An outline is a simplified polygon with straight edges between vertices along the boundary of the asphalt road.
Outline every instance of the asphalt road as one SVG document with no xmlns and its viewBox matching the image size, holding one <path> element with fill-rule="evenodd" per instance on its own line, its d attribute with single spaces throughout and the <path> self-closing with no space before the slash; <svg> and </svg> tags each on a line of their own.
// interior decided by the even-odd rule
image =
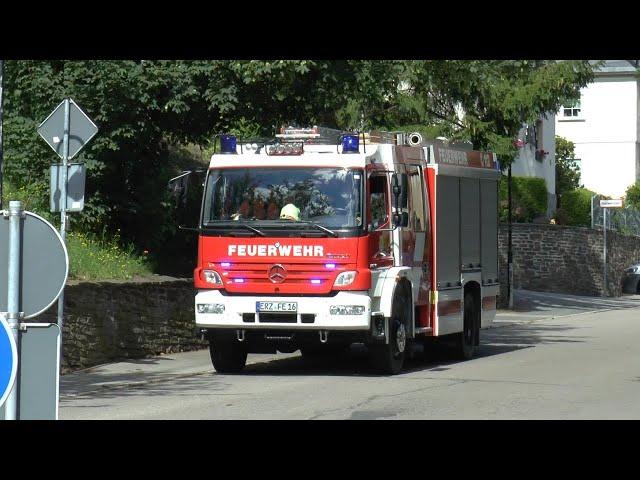
<svg viewBox="0 0 640 480">
<path fill-rule="evenodd" d="M 250 355 L 249 364 L 242 375 L 220 375 L 213 371 L 206 350 L 104 366 L 61 377 L 60 419 L 639 419 L 640 413 L 640 296 L 611 300 L 531 293 L 521 297 L 514 312 L 502 312 L 494 328 L 482 331 L 480 348 L 476 359 L 464 362 L 454 361 L 446 348 L 411 360 L 402 374 L 388 377 L 378 375 L 370 368 L 365 349 L 356 347 L 345 355 L 313 363 L 305 362 L 298 353 L 283 355 Z"/>
</svg>

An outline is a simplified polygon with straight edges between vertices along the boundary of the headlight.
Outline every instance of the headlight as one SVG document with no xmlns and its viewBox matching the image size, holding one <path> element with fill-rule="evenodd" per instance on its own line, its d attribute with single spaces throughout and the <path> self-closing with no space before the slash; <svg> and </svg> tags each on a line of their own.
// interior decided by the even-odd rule
<svg viewBox="0 0 640 480">
<path fill-rule="evenodd" d="M 202 276 L 205 282 L 206 282 L 217 285 L 222 285 L 222 280 L 220 276 L 216 271 L 212 270 L 202 270 Z"/>
<path fill-rule="evenodd" d="M 365 311 L 365 307 L 360 305 L 336 305 L 330 307 L 330 315 L 362 315 Z"/>
<path fill-rule="evenodd" d="M 339 274 L 334 282 L 334 286 L 347 286 L 353 283 L 356 277 L 357 271 L 346 271 Z"/>
<path fill-rule="evenodd" d="M 197 309 L 198 313 L 222 314 L 225 310 L 224 304 L 197 304 Z"/>
</svg>

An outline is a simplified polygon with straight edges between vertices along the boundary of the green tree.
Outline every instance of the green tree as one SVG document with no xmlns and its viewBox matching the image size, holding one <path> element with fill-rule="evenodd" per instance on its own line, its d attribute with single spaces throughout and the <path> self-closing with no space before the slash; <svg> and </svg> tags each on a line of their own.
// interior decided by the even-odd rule
<svg viewBox="0 0 640 480">
<path fill-rule="evenodd" d="M 625 193 L 625 206 L 630 206 L 636 210 L 640 210 L 640 181 L 636 181 L 636 182 L 628 187 Z"/>
<path fill-rule="evenodd" d="M 555 136 L 556 144 L 556 195 L 560 198 L 566 192 L 581 188 L 580 181 L 580 168 L 575 162 L 575 147 L 574 143 L 560 136 Z"/>
<path fill-rule="evenodd" d="M 374 105 L 396 87 L 403 62 L 369 61 L 308 61 L 304 60 L 250 61 L 149 61 L 143 60 L 93 61 L 7 61 L 5 67 L 5 174 L 16 187 L 39 184 L 38 191 L 47 191 L 49 164 L 59 159 L 36 133 L 37 126 L 65 96 L 71 96 L 98 125 L 99 133 L 77 158 L 88 166 L 85 211 L 71 217 L 76 228 L 100 232 L 121 229 L 123 241 L 134 241 L 142 249 L 151 251 L 160 260 L 173 258 L 166 250 L 174 245 L 176 249 L 185 248 L 184 234 L 177 231 L 172 210 L 173 202 L 166 195 L 166 182 L 180 170 L 172 158 L 169 145 L 194 143 L 208 149 L 215 132 L 232 131 L 245 135 L 273 135 L 277 127 L 286 123 L 337 125 L 341 110 L 357 98 L 360 106 Z"/>
<path fill-rule="evenodd" d="M 38 184 L 34 191 L 47 191 L 49 164 L 59 159 L 36 133 L 36 127 L 66 95 L 72 97 L 99 126 L 99 133 L 77 158 L 88 166 L 85 211 L 73 217 L 72 228 L 97 231 L 121 229 L 123 241 L 132 241 L 161 260 L 176 258 L 177 250 L 191 251 L 194 243 L 177 230 L 171 199 L 167 198 L 166 182 L 180 170 L 181 165 L 172 159 L 171 146 L 193 143 L 210 152 L 213 135 L 227 130 L 246 136 L 272 136 L 281 124 L 316 124 L 341 128 L 390 128 L 409 124 L 429 136 L 441 135 L 472 140 L 477 148 L 493 149 L 506 165 L 515 153 L 512 141 L 524 121 L 532 121 L 541 113 L 555 111 L 566 98 L 576 98 L 579 88 L 591 79 L 592 67 L 586 62 L 501 61 L 283 60 L 150 61 L 144 60 L 109 61 L 6 61 L 5 65 L 5 173 L 15 187 Z"/>
<path fill-rule="evenodd" d="M 441 125 L 442 132 L 453 139 L 471 140 L 476 148 L 492 150 L 498 154 L 503 165 L 509 165 L 518 153 L 513 143 L 524 122 L 532 123 L 542 115 L 556 111 L 566 100 L 579 98 L 579 90 L 592 80 L 594 70 L 597 66 L 585 61 L 539 61 L 535 60 L 493 61 L 454 61 L 440 60 L 411 62 L 407 66 L 406 80 L 409 86 L 404 93 L 420 99 L 422 109 L 432 122 Z"/>
</svg>

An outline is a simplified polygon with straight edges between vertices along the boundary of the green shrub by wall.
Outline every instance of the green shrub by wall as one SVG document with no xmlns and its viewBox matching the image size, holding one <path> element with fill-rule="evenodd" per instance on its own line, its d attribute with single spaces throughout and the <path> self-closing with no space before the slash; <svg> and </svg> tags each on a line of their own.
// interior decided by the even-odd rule
<svg viewBox="0 0 640 480">
<path fill-rule="evenodd" d="M 531 177 L 520 177 L 512 176 L 512 218 L 514 222 L 526 223 L 532 222 L 534 218 L 545 215 L 547 210 L 547 190 L 545 180 L 541 178 Z M 500 183 L 500 222 L 508 222 L 508 185 L 507 176 L 502 176 Z"/>
<path fill-rule="evenodd" d="M 591 197 L 597 193 L 584 188 L 580 188 L 575 190 L 563 193 L 560 202 L 560 207 L 556 213 L 557 220 L 559 224 L 575 226 L 591 226 Z"/>
<path fill-rule="evenodd" d="M 636 209 L 636 210 L 640 210 L 640 179 L 633 184 L 628 187 L 625 193 L 625 203 L 624 201 L 625 207 L 630 206 Z"/>
</svg>

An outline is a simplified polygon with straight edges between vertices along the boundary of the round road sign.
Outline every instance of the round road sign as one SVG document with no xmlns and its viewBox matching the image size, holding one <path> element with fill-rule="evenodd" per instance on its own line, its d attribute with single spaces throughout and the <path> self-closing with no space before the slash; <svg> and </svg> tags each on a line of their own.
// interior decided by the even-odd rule
<svg viewBox="0 0 640 480">
<path fill-rule="evenodd" d="M 59 297 L 67 280 L 69 260 L 66 247 L 60 235 L 51 224 L 41 217 L 25 210 L 25 216 L 21 221 L 21 241 L 22 245 L 20 267 L 20 311 L 24 312 L 24 319 L 32 318 L 46 311 Z M 7 312 L 8 263 L 9 223 L 9 218 L 0 216 L 0 287 L 0 312 Z"/>
<path fill-rule="evenodd" d="M 0 317 L 0 406 L 2 406 L 10 392 L 15 380 L 17 368 L 17 351 L 15 341 L 12 333 L 7 323 L 4 318 Z"/>
</svg>

